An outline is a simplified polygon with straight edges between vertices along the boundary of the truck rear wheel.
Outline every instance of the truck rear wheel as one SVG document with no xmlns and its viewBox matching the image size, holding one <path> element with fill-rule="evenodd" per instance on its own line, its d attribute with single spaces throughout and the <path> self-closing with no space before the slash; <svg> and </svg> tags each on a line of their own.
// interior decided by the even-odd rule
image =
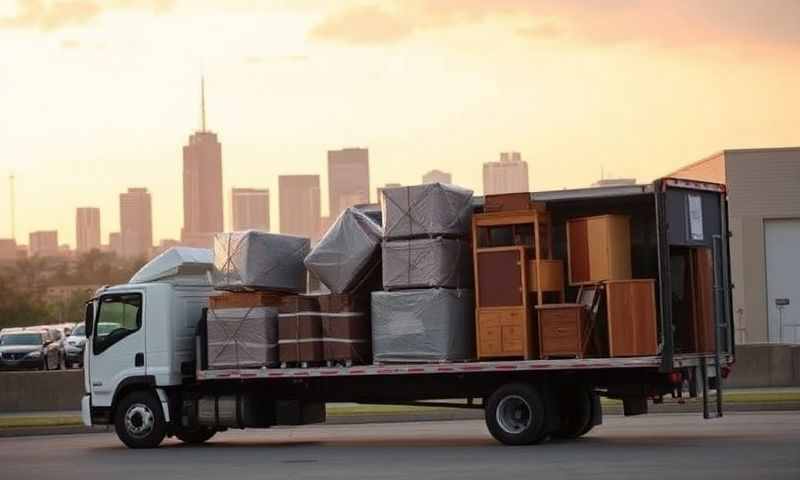
<svg viewBox="0 0 800 480">
<path fill-rule="evenodd" d="M 558 394 L 558 402 L 560 410 L 560 421 L 558 429 L 553 432 L 553 436 L 558 438 L 571 439 L 577 438 L 587 433 L 593 428 L 592 421 L 592 393 L 588 388 L 580 387 L 569 387 L 560 390 Z"/>
<path fill-rule="evenodd" d="M 527 445 L 541 442 L 546 436 L 546 419 L 545 402 L 542 394 L 539 389 L 527 384 L 518 383 L 502 386 L 490 396 L 485 411 L 485 421 L 492 436 L 500 442 L 507 445 Z"/>
<path fill-rule="evenodd" d="M 198 427 L 190 430 L 186 429 L 182 429 L 175 432 L 175 436 L 184 443 L 191 444 L 200 444 L 205 442 L 214 436 L 216 432 L 216 430 L 206 427 Z"/>
<path fill-rule="evenodd" d="M 147 391 L 134 391 L 121 399 L 117 406 L 115 413 L 115 430 L 120 440 L 130 448 L 156 448 L 166 435 L 166 423 L 164 419 L 161 405 L 154 393 Z"/>
</svg>

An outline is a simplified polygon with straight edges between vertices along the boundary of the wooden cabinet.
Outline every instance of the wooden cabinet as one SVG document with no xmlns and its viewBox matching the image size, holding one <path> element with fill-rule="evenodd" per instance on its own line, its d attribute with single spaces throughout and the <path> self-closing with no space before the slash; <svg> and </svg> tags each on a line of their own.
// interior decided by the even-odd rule
<svg viewBox="0 0 800 480">
<path fill-rule="evenodd" d="M 713 263 L 712 250 L 708 248 L 697 248 L 691 250 L 690 256 L 691 260 L 691 284 L 693 317 L 694 351 L 700 353 L 707 353 L 715 351 L 716 345 L 714 327 L 714 317 L 713 274 Z"/>
<path fill-rule="evenodd" d="M 530 198 L 530 193 L 526 192 L 518 192 L 520 193 L 490 194 L 484 196 L 484 212 L 506 212 L 511 211 L 534 210 L 544 212 L 544 205 L 540 202 L 532 202 Z"/>
<path fill-rule="evenodd" d="M 585 355 L 585 342 L 584 333 L 586 332 L 587 316 L 586 308 L 580 304 L 550 304 L 536 306 L 538 316 L 539 332 L 539 352 L 542 358 L 563 357 L 571 357 L 580 358 Z"/>
<path fill-rule="evenodd" d="M 634 280 L 613 280 L 604 282 L 606 300 L 609 347 L 609 356 L 614 357 L 655 355 L 657 351 L 657 323 L 655 293 L 655 280 L 647 279 L 636 279 Z"/>
<path fill-rule="evenodd" d="M 630 217 L 622 215 L 603 215 L 591 217 L 576 218 L 567 221 L 568 264 L 569 278 L 570 285 L 578 285 L 590 283 L 596 283 L 607 280 L 627 279 L 632 276 L 631 267 Z"/>
<path fill-rule="evenodd" d="M 516 307 L 514 308 L 488 308 L 480 309 L 477 314 L 478 344 L 478 357 L 516 357 L 535 358 L 534 330 L 530 326 L 530 320 L 527 307 Z"/>
<path fill-rule="evenodd" d="M 481 307 L 495 307 L 522 306 L 526 304 L 526 289 L 525 285 L 526 279 L 524 275 L 525 249 L 521 247 L 498 247 L 489 249 L 482 249 L 476 253 L 475 260 L 477 296 L 477 304 Z"/>
</svg>

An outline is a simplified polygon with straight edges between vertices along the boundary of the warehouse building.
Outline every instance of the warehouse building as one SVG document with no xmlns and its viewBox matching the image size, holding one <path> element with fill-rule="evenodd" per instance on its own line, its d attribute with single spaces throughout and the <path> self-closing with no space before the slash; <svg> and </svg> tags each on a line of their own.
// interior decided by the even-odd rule
<svg viewBox="0 0 800 480">
<path fill-rule="evenodd" d="M 687 166 L 668 176 L 727 184 L 731 238 L 731 261 L 733 288 L 733 308 L 737 343 L 800 343 L 800 147 L 726 150 Z"/>
</svg>

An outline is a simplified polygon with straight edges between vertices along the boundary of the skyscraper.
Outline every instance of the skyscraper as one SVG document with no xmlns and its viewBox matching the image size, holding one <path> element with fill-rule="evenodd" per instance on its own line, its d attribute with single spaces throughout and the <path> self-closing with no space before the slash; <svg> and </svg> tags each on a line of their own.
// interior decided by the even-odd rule
<svg viewBox="0 0 800 480">
<path fill-rule="evenodd" d="M 286 234 L 300 235 L 314 239 L 318 239 L 320 224 L 320 184 L 318 175 L 281 175 L 279 179 L 279 192 L 280 232 Z"/>
<path fill-rule="evenodd" d="M 29 234 L 29 248 L 30 256 L 40 256 L 44 257 L 55 256 L 59 255 L 58 233 L 55 229 L 50 231 L 34 231 Z"/>
<path fill-rule="evenodd" d="M 118 256 L 123 256 L 121 233 L 119 232 L 110 232 L 109 235 L 109 240 L 108 249 L 112 252 Z"/>
<path fill-rule="evenodd" d="M 336 219 L 341 211 L 352 205 L 369 203 L 369 154 L 367 148 L 344 148 L 346 149 L 328 151 L 329 210 L 330 219 Z"/>
<path fill-rule="evenodd" d="M 435 169 L 430 171 L 423 175 L 422 180 L 422 184 L 435 183 L 439 183 L 452 184 L 452 174 Z"/>
<path fill-rule="evenodd" d="M 231 192 L 232 218 L 233 216 L 232 229 L 236 231 L 250 229 L 256 229 L 268 231 L 270 227 L 269 208 L 269 189 L 233 188 Z"/>
<path fill-rule="evenodd" d="M 120 231 L 122 255 L 126 257 L 147 257 L 153 245 L 151 197 L 146 188 L 129 188 L 127 193 L 120 194 Z"/>
<path fill-rule="evenodd" d="M 505 152 L 500 154 L 500 162 L 486 162 L 483 166 L 483 186 L 484 194 L 496 194 L 520 192 L 528 192 L 529 188 L 527 163 L 521 160 L 521 156 L 519 152 Z"/>
<path fill-rule="evenodd" d="M 100 215 L 100 209 L 95 207 L 84 207 L 76 209 L 76 248 L 79 253 L 87 252 L 93 249 L 99 249 L 101 244 Z"/>
<path fill-rule="evenodd" d="M 184 222 L 181 234 L 181 242 L 191 246 L 211 248 L 213 244 L 213 234 L 224 231 L 222 172 L 221 145 L 218 141 L 216 134 L 206 129 L 204 82 L 201 80 L 201 129 L 190 136 L 188 145 L 183 147 L 183 200 Z"/>
</svg>

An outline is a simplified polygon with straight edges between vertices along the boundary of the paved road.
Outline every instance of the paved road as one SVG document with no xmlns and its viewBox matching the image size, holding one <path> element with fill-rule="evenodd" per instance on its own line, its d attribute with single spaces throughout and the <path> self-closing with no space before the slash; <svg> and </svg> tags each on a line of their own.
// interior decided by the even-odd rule
<svg viewBox="0 0 800 480">
<path fill-rule="evenodd" d="M 56 478 L 60 480 L 102 478 L 117 480 L 157 478 L 214 479 L 347 478 L 458 479 L 574 478 L 601 479 L 658 479 L 662 478 L 703 479 L 800 478 L 800 413 L 731 414 L 720 420 L 704 421 L 696 415 L 676 414 L 632 418 L 612 417 L 582 440 L 550 443 L 532 447 L 504 447 L 493 441 L 480 420 L 393 424 L 311 426 L 299 428 L 225 432 L 206 445 L 192 448 L 169 440 L 159 450 L 133 451 L 124 449 L 112 434 L 92 434 L 0 439 L 0 469 L 3 478 Z"/>
</svg>

